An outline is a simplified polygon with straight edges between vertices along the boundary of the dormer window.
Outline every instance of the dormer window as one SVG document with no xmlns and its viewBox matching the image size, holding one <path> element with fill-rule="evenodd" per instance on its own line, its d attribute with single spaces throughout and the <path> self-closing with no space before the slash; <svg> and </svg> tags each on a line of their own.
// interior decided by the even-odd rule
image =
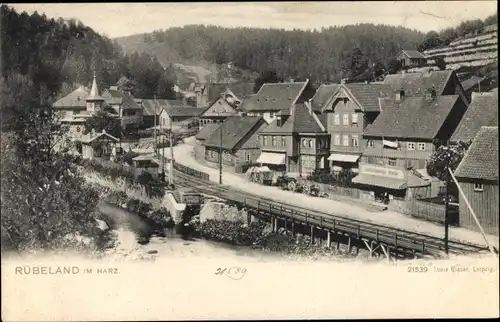
<svg viewBox="0 0 500 322">
<path fill-rule="evenodd" d="M 276 120 L 277 123 L 276 123 L 278 127 L 281 127 L 282 125 L 282 120 L 280 116 L 278 116 Z"/>
</svg>

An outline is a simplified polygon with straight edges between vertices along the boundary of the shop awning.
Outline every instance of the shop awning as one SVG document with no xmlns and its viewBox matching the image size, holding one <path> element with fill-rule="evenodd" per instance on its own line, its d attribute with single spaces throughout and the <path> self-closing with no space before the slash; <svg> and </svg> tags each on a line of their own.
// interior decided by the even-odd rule
<svg viewBox="0 0 500 322">
<path fill-rule="evenodd" d="M 258 159 L 256 161 L 257 163 L 268 164 L 280 165 L 285 164 L 285 154 L 275 153 L 266 152 L 262 152 Z"/>
<path fill-rule="evenodd" d="M 400 179 L 391 178 L 379 176 L 370 175 L 366 174 L 360 174 L 352 179 L 352 182 L 355 183 L 386 188 L 396 190 L 405 190 L 407 186 L 405 181 Z"/>
<path fill-rule="evenodd" d="M 360 156 L 359 155 L 339 154 L 333 153 L 329 156 L 328 160 L 332 161 L 345 162 L 346 162 L 356 163 Z"/>
</svg>

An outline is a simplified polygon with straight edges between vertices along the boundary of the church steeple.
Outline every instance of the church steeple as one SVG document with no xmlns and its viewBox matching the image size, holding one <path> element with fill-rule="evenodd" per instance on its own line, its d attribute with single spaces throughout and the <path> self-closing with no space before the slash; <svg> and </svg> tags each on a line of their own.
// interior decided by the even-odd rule
<svg viewBox="0 0 500 322">
<path fill-rule="evenodd" d="M 97 85 L 96 78 L 96 73 L 94 69 L 93 76 L 93 80 L 89 96 L 86 98 L 87 104 L 87 111 L 92 112 L 93 112 L 97 111 L 101 109 L 104 98 L 100 97 Z"/>
</svg>

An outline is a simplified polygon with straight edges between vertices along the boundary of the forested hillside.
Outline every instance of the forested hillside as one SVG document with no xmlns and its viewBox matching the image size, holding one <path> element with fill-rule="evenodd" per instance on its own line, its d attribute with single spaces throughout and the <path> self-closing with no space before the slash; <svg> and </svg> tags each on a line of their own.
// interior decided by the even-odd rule
<svg viewBox="0 0 500 322">
<path fill-rule="evenodd" d="M 0 81 L 2 93 L 2 129 L 6 129 L 6 125 L 14 124 L 13 120 L 19 120 L 17 108 L 24 108 L 33 104 L 38 105 L 49 104 L 59 97 L 68 93 L 79 85 L 90 86 L 93 70 L 96 70 L 98 84 L 101 90 L 115 84 L 122 76 L 126 76 L 134 81 L 133 93 L 140 98 L 151 98 L 154 94 L 162 98 L 171 98 L 174 94 L 171 89 L 175 80 L 175 74 L 168 74 L 155 57 L 145 54 L 122 55 L 120 46 L 81 23 L 74 21 L 48 19 L 45 15 L 20 13 L 5 5 L 1 5 L 1 55 L 2 64 Z"/>
<path fill-rule="evenodd" d="M 235 67 L 260 73 L 270 69 L 274 70 L 283 78 L 310 78 L 321 82 L 338 80 L 343 77 L 355 77 L 374 64 L 387 66 L 396 56 L 401 49 L 416 49 L 425 37 L 423 33 L 401 27 L 367 24 L 360 24 L 347 26 L 326 28 L 319 31 L 315 31 L 244 28 L 227 28 L 212 26 L 191 25 L 180 28 L 172 28 L 147 34 L 117 38 L 116 40 L 123 48 L 125 52 L 143 51 L 157 56 L 158 60 L 164 64 L 180 62 L 185 64 L 198 65 L 207 68 L 207 64 L 214 63 L 221 64 L 232 62 Z"/>
</svg>

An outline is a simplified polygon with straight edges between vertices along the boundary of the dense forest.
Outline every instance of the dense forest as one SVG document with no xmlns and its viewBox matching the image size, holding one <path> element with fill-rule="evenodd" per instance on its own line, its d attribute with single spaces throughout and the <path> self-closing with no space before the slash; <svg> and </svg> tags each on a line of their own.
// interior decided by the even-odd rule
<svg viewBox="0 0 500 322">
<path fill-rule="evenodd" d="M 472 32 L 479 30 L 486 26 L 498 23 L 497 13 L 494 14 L 489 16 L 483 20 L 477 19 L 473 20 L 469 20 L 461 22 L 458 26 L 454 27 L 447 28 L 439 31 L 430 31 L 426 34 L 424 39 L 418 47 L 418 51 L 423 51 L 429 49 L 448 45 L 454 40 L 458 38 L 463 37 L 467 35 Z"/>
<path fill-rule="evenodd" d="M 2 125 L 11 124 L 9 117 L 15 109 L 13 105 L 20 100 L 39 95 L 36 100 L 50 102 L 68 93 L 79 85 L 90 86 L 93 70 L 96 70 L 98 84 L 101 90 L 117 83 L 120 78 L 124 76 L 134 81 L 133 95 L 143 98 L 151 98 L 155 95 L 162 98 L 174 98 L 172 87 L 175 81 L 175 74 L 164 69 L 156 58 L 144 53 L 140 54 L 124 55 L 119 45 L 82 24 L 74 21 L 48 19 L 45 15 L 20 13 L 5 5 L 1 5 L 1 55 L 2 64 L 0 81 L 2 88 Z"/>
<path fill-rule="evenodd" d="M 292 78 L 299 79 L 310 78 L 320 82 L 337 81 L 341 78 L 356 76 L 374 65 L 387 66 L 396 56 L 401 49 L 415 49 L 424 39 L 424 33 L 400 27 L 366 24 L 325 28 L 319 31 L 263 29 L 249 28 L 226 28 L 214 26 L 191 25 L 180 28 L 171 28 L 164 31 L 155 31 L 149 34 L 117 38 L 117 42 L 123 46 L 125 52 L 143 51 L 157 55 L 159 60 L 163 62 L 168 60 L 181 58 L 195 64 L 200 61 L 221 64 L 232 62 L 236 67 L 261 73 L 267 70 L 273 70 L 283 79 Z"/>
<path fill-rule="evenodd" d="M 309 78 L 318 82 L 335 82 L 343 78 L 359 78 L 361 74 L 378 76 L 385 71 L 390 71 L 398 67 L 393 60 L 401 49 L 418 49 L 422 51 L 426 49 L 449 44 L 453 40 L 497 21 L 497 15 L 495 14 L 483 20 L 467 20 L 455 27 L 447 28 L 438 32 L 432 31 L 426 34 L 405 28 L 382 25 L 364 24 L 324 28 L 319 31 L 265 29 L 247 28 L 226 28 L 214 26 L 193 25 L 159 30 L 146 34 L 117 38 L 117 42 L 122 46 L 125 52 L 146 52 L 156 56 L 161 63 L 180 62 L 203 66 L 213 63 L 222 64 L 233 62 L 235 67 L 260 73 L 272 70 L 282 79 L 292 78 L 299 79 Z"/>
</svg>

